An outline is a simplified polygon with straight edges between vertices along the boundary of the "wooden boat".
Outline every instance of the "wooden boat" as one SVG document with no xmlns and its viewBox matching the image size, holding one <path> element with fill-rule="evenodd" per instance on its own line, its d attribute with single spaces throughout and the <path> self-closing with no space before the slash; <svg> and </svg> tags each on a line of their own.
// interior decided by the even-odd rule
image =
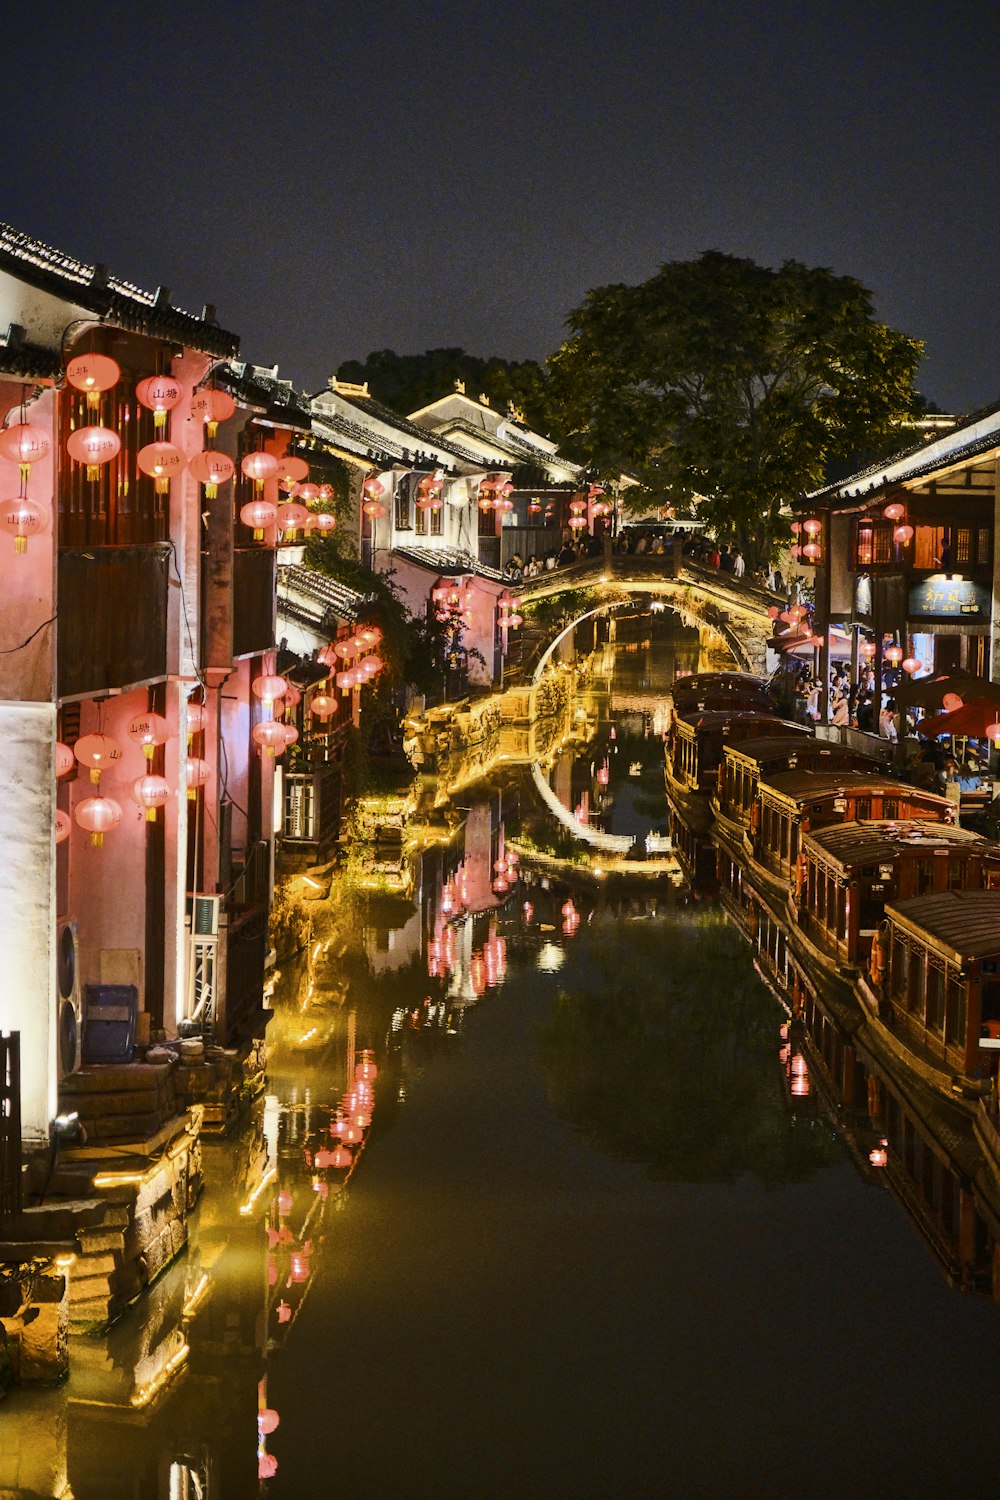
<svg viewBox="0 0 1000 1500">
<path fill-rule="evenodd" d="M 668 785 L 672 782 L 679 792 L 700 792 L 707 797 L 716 790 L 719 769 L 726 746 L 753 739 L 798 737 L 803 740 L 811 738 L 811 728 L 755 711 L 708 710 L 675 716 L 666 747 Z"/>
<path fill-rule="evenodd" d="M 839 964 L 856 965 L 867 963 L 872 940 L 888 904 L 939 891 L 1000 890 L 1000 847 L 971 831 L 936 822 L 911 820 L 837 824 L 801 835 L 790 906 L 791 915 L 820 951 Z"/>
<path fill-rule="evenodd" d="M 778 711 L 770 692 L 767 680 L 748 673 L 736 672 L 704 672 L 676 678 L 670 691 L 675 712 L 681 714 L 712 709 L 754 710 L 775 715 Z"/>
<path fill-rule="evenodd" d="M 760 780 L 776 773 L 798 770 L 838 773 L 849 771 L 876 773 L 880 763 L 870 756 L 835 742 L 796 734 L 792 736 L 771 736 L 725 744 L 722 775 L 716 810 L 730 822 L 748 828 Z"/>
</svg>

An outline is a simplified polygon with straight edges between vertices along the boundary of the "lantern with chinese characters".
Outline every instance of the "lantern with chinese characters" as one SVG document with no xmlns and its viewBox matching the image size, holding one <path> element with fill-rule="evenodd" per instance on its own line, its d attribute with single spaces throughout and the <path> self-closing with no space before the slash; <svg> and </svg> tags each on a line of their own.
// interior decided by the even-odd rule
<svg viewBox="0 0 1000 1500">
<path fill-rule="evenodd" d="M 62 779 L 72 771 L 76 763 L 75 757 L 72 749 L 58 740 L 55 745 L 55 773 L 57 779 Z"/>
<path fill-rule="evenodd" d="M 90 771 L 90 778 L 93 783 L 99 783 L 102 773 L 111 768 L 122 758 L 123 748 L 120 742 L 111 736 L 99 732 L 80 737 L 74 747 L 74 754 L 78 762 Z"/>
<path fill-rule="evenodd" d="M 209 439 L 214 439 L 220 423 L 229 419 L 235 413 L 235 402 L 229 394 L 221 390 L 205 388 L 195 393 L 191 398 L 190 411 L 193 418 L 204 423 Z"/>
<path fill-rule="evenodd" d="M 146 378 L 138 382 L 135 389 L 136 400 L 144 407 L 153 413 L 155 430 L 160 431 L 165 427 L 168 412 L 179 403 L 183 392 L 180 383 L 169 375 L 154 375 Z"/>
<path fill-rule="evenodd" d="M 259 541 L 264 539 L 266 528 L 276 523 L 279 509 L 270 501 L 259 498 L 242 505 L 240 512 L 240 518 L 244 525 L 252 530 L 253 540 Z"/>
<path fill-rule="evenodd" d="M 309 473 L 309 465 L 305 460 L 295 455 L 287 455 L 277 460 L 279 485 L 285 493 L 293 493 L 303 481 L 307 480 Z"/>
<path fill-rule="evenodd" d="M 140 470 L 154 480 L 155 491 L 160 494 L 167 494 L 170 480 L 178 476 L 184 469 L 186 462 L 184 455 L 174 444 L 166 441 L 157 441 L 140 449 L 137 455 L 137 463 Z"/>
<path fill-rule="evenodd" d="M 57 845 L 62 843 L 68 838 L 71 831 L 72 821 L 67 813 L 61 809 L 57 809 L 55 815 L 55 841 Z"/>
<path fill-rule="evenodd" d="M 277 675 L 265 674 L 254 678 L 251 685 L 254 695 L 260 700 L 263 714 L 266 719 L 272 718 L 275 703 L 283 697 L 287 687 L 287 682 L 285 678 Z"/>
<path fill-rule="evenodd" d="M 186 730 L 189 744 L 195 733 L 200 732 L 205 729 L 207 722 L 207 711 L 204 704 L 189 699 L 185 705 Z"/>
<path fill-rule="evenodd" d="M 132 786 L 132 795 L 139 806 L 144 808 L 146 821 L 155 822 L 158 809 L 165 805 L 172 793 L 170 785 L 162 775 L 148 774 L 136 779 Z"/>
<path fill-rule="evenodd" d="M 272 719 L 267 719 L 260 722 L 253 727 L 252 736 L 264 755 L 269 758 L 282 755 L 286 747 L 285 726 L 281 723 Z"/>
<path fill-rule="evenodd" d="M 297 529 L 302 528 L 309 519 L 309 514 L 305 507 L 294 502 L 287 502 L 277 506 L 277 525 L 285 540 L 294 540 Z"/>
<path fill-rule="evenodd" d="M 246 455 L 241 462 L 241 469 L 244 475 L 253 482 L 255 491 L 259 495 L 262 491 L 265 482 L 276 477 L 279 471 L 279 462 L 273 455 L 262 450 L 257 450 Z"/>
<path fill-rule="evenodd" d="M 22 477 L 26 482 L 31 464 L 45 457 L 50 448 L 50 440 L 45 428 L 38 424 L 25 422 L 15 424 L 0 431 L 0 455 L 20 466 Z"/>
<path fill-rule="evenodd" d="M 99 847 L 103 844 L 104 834 L 112 830 L 122 821 L 122 809 L 116 800 L 102 796 L 95 796 L 84 800 L 77 805 L 74 814 L 77 824 L 90 833 L 92 846 Z"/>
<path fill-rule="evenodd" d="M 92 482 L 97 480 L 101 467 L 117 457 L 121 448 L 121 440 L 116 431 L 99 426 L 86 426 L 72 431 L 67 440 L 67 452 L 75 462 L 86 465 L 86 478 Z"/>
<path fill-rule="evenodd" d="M 170 737 L 170 727 L 166 719 L 159 714 L 147 712 L 133 716 L 127 726 L 127 733 L 132 741 L 141 746 L 146 759 L 152 761 L 157 746 L 165 744 Z"/>
<path fill-rule="evenodd" d="M 43 506 L 25 496 L 6 500 L 0 503 L 0 527 L 9 535 L 13 537 L 15 554 L 24 554 L 27 549 L 28 538 L 44 530 L 48 523 L 48 516 Z"/>
<path fill-rule="evenodd" d="M 185 765 L 185 782 L 188 800 L 195 800 L 199 789 L 205 786 L 209 778 L 210 770 L 208 763 L 204 759 L 197 757 L 187 757 Z"/>
<path fill-rule="evenodd" d="M 337 523 L 336 517 L 331 512 L 319 512 L 310 518 L 314 524 L 314 528 L 322 534 L 329 534 L 336 529 Z"/>
<path fill-rule="evenodd" d="M 229 481 L 235 472 L 235 464 L 228 455 L 212 450 L 205 450 L 192 456 L 188 463 L 189 470 L 199 484 L 205 487 L 206 497 L 211 499 L 217 496 L 219 486 Z"/>
<path fill-rule="evenodd" d="M 889 520 L 895 522 L 901 520 L 905 514 L 905 509 L 904 505 L 898 502 L 891 502 L 884 507 L 883 512 L 884 517 Z"/>
<path fill-rule="evenodd" d="M 296 492 L 296 497 L 302 504 L 314 504 L 319 498 L 319 488 L 316 484 L 309 482 L 298 484 Z"/>
<path fill-rule="evenodd" d="M 86 394 L 88 408 L 98 410 L 102 393 L 117 384 L 121 373 L 118 363 L 110 357 L 95 353 L 74 356 L 66 365 L 66 378 L 74 388 Z"/>
</svg>

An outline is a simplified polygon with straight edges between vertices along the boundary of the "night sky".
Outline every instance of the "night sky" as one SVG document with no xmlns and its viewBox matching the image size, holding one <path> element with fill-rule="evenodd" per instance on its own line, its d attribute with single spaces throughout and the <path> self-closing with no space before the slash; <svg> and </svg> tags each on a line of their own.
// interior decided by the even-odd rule
<svg viewBox="0 0 1000 1500">
<path fill-rule="evenodd" d="M 340 361 L 388 346 L 402 353 L 455 344 L 475 354 L 542 358 L 561 342 L 565 315 L 595 284 L 646 279 L 661 263 L 715 248 L 773 265 L 788 257 L 856 276 L 872 290 L 879 317 L 927 343 L 920 388 L 946 410 L 965 411 L 1000 398 L 996 305 L 1000 242 L 1000 44 L 991 6 L 967 4 L 655 0 L 416 4 L 416 0 L 147 6 L 113 2 L 100 6 L 23 6 L 4 13 L 6 144 L 0 214 L 20 229 L 145 286 L 168 285 L 175 303 L 197 311 L 208 300 L 254 362 L 273 364 L 305 389 L 319 389 Z"/>
</svg>

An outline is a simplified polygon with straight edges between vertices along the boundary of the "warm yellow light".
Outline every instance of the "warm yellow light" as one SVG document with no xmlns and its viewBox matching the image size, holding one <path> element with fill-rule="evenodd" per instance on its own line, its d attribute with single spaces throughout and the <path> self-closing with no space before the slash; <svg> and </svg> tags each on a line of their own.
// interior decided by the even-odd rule
<svg viewBox="0 0 1000 1500">
<path fill-rule="evenodd" d="M 264 1175 L 251 1195 L 240 1207 L 240 1214 L 247 1217 L 252 1211 L 257 1201 L 266 1189 L 277 1177 L 277 1167 L 271 1166 Z"/>
<path fill-rule="evenodd" d="M 130 1405 L 136 1409 L 144 1409 L 165 1386 L 175 1373 L 186 1361 L 190 1351 L 189 1347 L 185 1342 L 165 1364 L 157 1376 L 145 1386 L 138 1389 L 131 1398 Z"/>
</svg>

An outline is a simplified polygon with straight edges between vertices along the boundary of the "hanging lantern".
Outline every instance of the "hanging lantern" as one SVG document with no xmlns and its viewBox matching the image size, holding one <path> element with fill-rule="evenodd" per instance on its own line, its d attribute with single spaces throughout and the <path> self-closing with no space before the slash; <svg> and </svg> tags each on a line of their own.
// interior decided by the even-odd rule
<svg viewBox="0 0 1000 1500">
<path fill-rule="evenodd" d="M 962 697 L 955 693 L 945 693 L 942 699 L 942 708 L 949 712 L 954 711 L 964 706 L 964 701 Z"/>
<path fill-rule="evenodd" d="M 922 661 L 918 658 L 910 656 L 903 659 L 901 665 L 903 670 L 911 676 L 921 670 L 923 665 Z"/>
<path fill-rule="evenodd" d="M 311 698 L 309 708 L 312 716 L 321 721 L 327 721 L 337 713 L 337 704 L 336 699 L 326 693 L 317 693 Z"/>
<path fill-rule="evenodd" d="M 371 649 L 382 641 L 382 629 L 375 625 L 365 625 L 358 630 L 356 638 L 364 649 Z"/>
<path fill-rule="evenodd" d="M 988 726 L 985 731 L 985 737 L 995 744 L 1000 740 L 1000 720 Z"/>
<path fill-rule="evenodd" d="M 365 501 L 362 506 L 362 510 L 366 517 L 371 521 L 375 521 L 385 516 L 386 512 L 386 508 L 378 500 L 373 498 Z"/>
<path fill-rule="evenodd" d="M 569 508 L 572 513 L 576 514 L 580 514 L 586 511 L 587 507 L 586 501 L 580 498 L 575 498 L 569 502 Z"/>
<path fill-rule="evenodd" d="M 286 722 L 281 722 L 280 726 L 283 732 L 285 741 L 285 749 L 289 748 L 297 742 L 299 738 L 299 734 L 298 730 L 293 724 Z"/>
<path fill-rule="evenodd" d="M 153 479 L 156 493 L 163 494 L 168 493 L 170 480 L 178 476 L 185 469 L 186 461 L 184 455 L 174 444 L 164 441 L 158 441 L 141 448 L 136 456 L 139 469 Z"/>
<path fill-rule="evenodd" d="M 319 485 L 319 498 L 325 502 L 330 502 L 334 500 L 335 496 L 335 491 L 333 485 L 327 483 Z"/>
<path fill-rule="evenodd" d="M 798 622 L 807 616 L 808 610 L 806 606 L 799 604 L 791 606 L 787 612 L 787 617 L 790 622 Z"/>
<path fill-rule="evenodd" d="M 813 537 L 818 536 L 822 531 L 822 522 L 818 518 L 812 517 L 807 519 L 803 523 L 803 529 L 808 536 Z"/>
<path fill-rule="evenodd" d="M 496 487 L 495 482 L 485 477 L 479 485 L 478 502 L 480 509 L 487 512 L 492 506 L 494 502 L 496 494 Z"/>
<path fill-rule="evenodd" d="M 228 455 L 212 450 L 205 450 L 192 456 L 188 462 L 189 470 L 199 484 L 205 487 L 206 497 L 210 499 L 217 497 L 219 486 L 229 481 L 235 472 L 235 464 Z"/>
<path fill-rule="evenodd" d="M 894 528 L 893 535 L 894 541 L 901 546 L 905 546 L 913 538 L 914 532 L 914 528 L 907 524 L 902 524 Z"/>
<path fill-rule="evenodd" d="M 102 796 L 95 796 L 84 800 L 77 805 L 74 814 L 77 824 L 90 833 L 92 846 L 99 847 L 103 844 L 104 834 L 110 831 L 120 823 L 122 818 L 122 809 L 114 799 Z"/>
<path fill-rule="evenodd" d="M 138 805 L 144 808 L 146 821 L 155 822 L 158 809 L 165 805 L 172 793 L 169 782 L 163 776 L 155 774 L 147 774 L 135 780 L 132 786 L 132 794 Z"/>
<path fill-rule="evenodd" d="M 189 743 L 194 734 L 205 729 L 207 722 L 207 711 L 204 704 L 189 699 L 185 706 L 186 730 Z"/>
<path fill-rule="evenodd" d="M 262 711 L 267 719 L 273 715 L 274 704 L 283 697 L 288 684 L 285 678 L 277 675 L 261 675 L 253 679 L 251 686 L 254 694 L 261 702 Z"/>
<path fill-rule="evenodd" d="M 278 508 L 270 501 L 263 499 L 255 499 L 241 506 L 240 518 L 244 525 L 252 530 L 253 540 L 258 541 L 263 540 L 266 528 L 276 523 Z"/>
<path fill-rule="evenodd" d="M 74 748 L 75 759 L 90 771 L 90 779 L 95 784 L 99 783 L 102 772 L 111 768 L 122 758 L 123 748 L 119 741 L 108 735 L 101 733 L 87 734 L 76 741 Z"/>
<path fill-rule="evenodd" d="M 128 735 L 136 744 L 140 745 L 147 760 L 152 760 L 157 747 L 166 743 L 170 736 L 170 724 L 161 716 L 154 713 L 145 713 L 134 716 L 129 722 L 127 729 Z"/>
<path fill-rule="evenodd" d="M 345 670 L 338 673 L 335 680 L 336 685 L 341 692 L 342 696 L 348 696 L 358 684 L 353 670 Z"/>
<path fill-rule="evenodd" d="M 301 702 L 302 696 L 298 689 L 288 682 L 283 698 L 284 712 L 286 717 Z"/>
<path fill-rule="evenodd" d="M 331 512 L 320 512 L 307 518 L 313 523 L 313 527 L 322 534 L 329 534 L 336 529 L 337 523 L 336 517 Z"/>
<path fill-rule="evenodd" d="M 187 757 L 185 764 L 185 782 L 188 800 L 195 801 L 199 789 L 205 786 L 209 778 L 210 770 L 207 760 L 196 757 Z"/>
<path fill-rule="evenodd" d="M 159 431 L 165 427 L 168 412 L 178 404 L 183 393 L 180 383 L 169 375 L 154 375 L 137 382 L 135 389 L 136 398 L 140 405 L 153 412 L 154 428 Z"/>
<path fill-rule="evenodd" d="M 0 525 L 5 532 L 13 536 L 15 554 L 24 554 L 27 549 L 28 538 L 44 530 L 48 523 L 48 517 L 44 507 L 24 496 L 7 500 L 0 503 Z"/>
<path fill-rule="evenodd" d="M 901 647 L 895 643 L 885 648 L 883 655 L 887 662 L 894 666 L 899 665 L 903 657 L 903 652 Z"/>
<path fill-rule="evenodd" d="M 66 445 L 69 456 L 76 462 L 86 465 L 88 481 L 96 481 L 101 467 L 116 458 L 121 448 L 121 440 L 116 431 L 99 426 L 88 426 L 76 429 L 69 434 Z"/>
<path fill-rule="evenodd" d="M 316 484 L 309 482 L 298 485 L 296 494 L 296 498 L 300 500 L 303 504 L 314 504 L 319 498 L 319 488 Z"/>
<path fill-rule="evenodd" d="M 586 516 L 577 514 L 570 517 L 568 523 L 569 528 L 576 531 L 586 528 L 587 524 Z"/>
<path fill-rule="evenodd" d="M 527 508 L 528 513 L 532 515 L 536 515 L 542 511 L 542 503 L 537 497 L 533 497 L 529 502 Z"/>
<path fill-rule="evenodd" d="M 890 521 L 898 521 L 902 519 L 905 514 L 905 509 L 904 505 L 898 502 L 891 502 L 884 507 L 883 512 L 883 516 Z"/>
<path fill-rule="evenodd" d="M 57 741 L 55 745 L 55 770 L 56 780 L 61 779 L 72 771 L 77 762 L 72 749 L 64 743 Z"/>
<path fill-rule="evenodd" d="M 119 365 L 112 358 L 96 353 L 91 353 L 74 357 L 68 363 L 66 369 L 67 380 L 76 389 L 86 394 L 88 407 L 95 411 L 99 407 L 101 394 L 117 384 L 121 373 Z"/>
<path fill-rule="evenodd" d="M 284 725 L 272 719 L 268 719 L 260 722 L 253 727 L 252 736 L 254 740 L 260 747 L 265 756 L 272 758 L 283 754 L 286 746 L 285 729 Z"/>
<path fill-rule="evenodd" d="M 385 492 L 385 487 L 380 479 L 374 475 L 369 475 L 363 482 L 362 489 L 364 494 L 370 498 L 379 499 Z"/>
<path fill-rule="evenodd" d="M 284 492 L 291 493 L 297 489 L 301 482 L 307 480 L 309 473 L 309 464 L 303 459 L 295 455 L 287 455 L 277 460 L 279 485 Z"/>
<path fill-rule="evenodd" d="M 822 550 L 820 545 L 814 542 L 811 542 L 804 545 L 802 549 L 802 555 L 811 562 L 815 563 L 820 558 Z"/>
<path fill-rule="evenodd" d="M 295 502 L 285 502 L 277 507 L 276 516 L 278 528 L 285 540 L 294 540 L 297 529 L 302 527 L 309 521 L 309 515 L 304 506 L 300 505 Z"/>
<path fill-rule="evenodd" d="M 63 843 L 68 838 L 71 831 L 72 821 L 67 813 L 60 809 L 57 809 L 55 815 L 55 841 L 56 845 Z"/>
<path fill-rule="evenodd" d="M 859 647 L 861 655 L 870 660 L 874 658 L 877 652 L 877 648 L 875 643 L 870 641 L 864 641 Z"/>
<path fill-rule="evenodd" d="M 869 1151 L 869 1160 L 871 1165 L 876 1168 L 883 1168 L 887 1165 L 888 1159 L 888 1155 L 884 1146 L 878 1146 Z"/>
<path fill-rule="evenodd" d="M 44 457 L 49 451 L 51 445 L 47 430 L 38 424 L 25 422 L 14 424 L 0 431 L 0 455 L 20 466 L 22 478 L 27 481 L 30 465 Z"/>
<path fill-rule="evenodd" d="M 793 534 L 797 536 L 800 534 L 802 529 L 801 522 L 797 520 L 792 520 L 790 528 Z"/>
<path fill-rule="evenodd" d="M 273 455 L 262 450 L 257 450 L 246 455 L 241 462 L 242 473 L 253 482 L 257 494 L 261 494 L 265 482 L 276 477 L 279 471 L 279 462 Z"/>
<path fill-rule="evenodd" d="M 195 393 L 191 398 L 190 407 L 191 416 L 205 424 L 209 438 L 214 440 L 220 423 L 229 419 L 235 413 L 235 401 L 227 392 L 216 389 L 205 388 Z"/>
</svg>

